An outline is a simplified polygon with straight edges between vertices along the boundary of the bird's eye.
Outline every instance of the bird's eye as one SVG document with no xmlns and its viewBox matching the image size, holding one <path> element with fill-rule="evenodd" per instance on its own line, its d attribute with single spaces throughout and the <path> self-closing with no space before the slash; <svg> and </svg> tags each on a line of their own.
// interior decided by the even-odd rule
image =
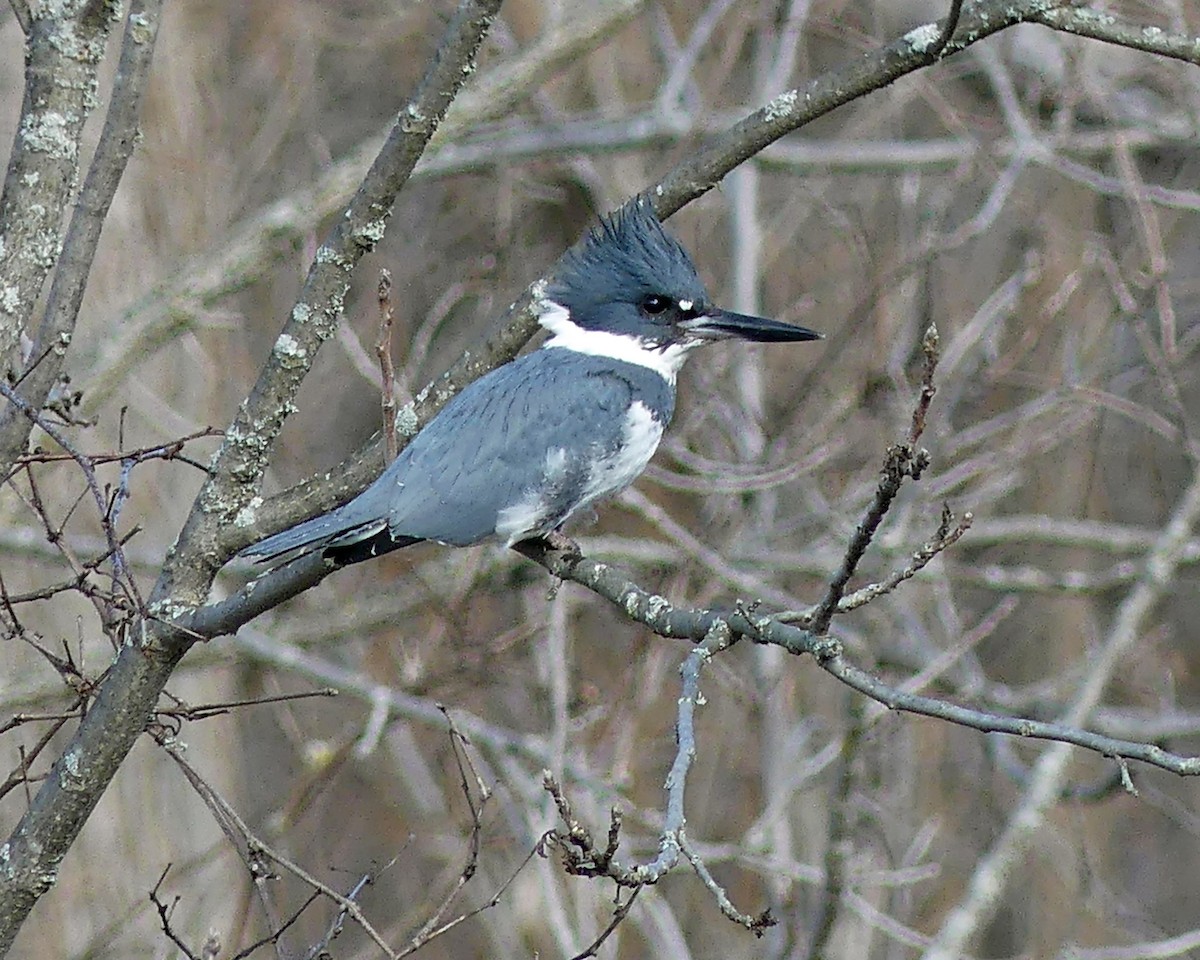
<svg viewBox="0 0 1200 960">
<path fill-rule="evenodd" d="M 644 312 L 650 315 L 657 315 L 663 313 L 671 306 L 671 302 L 669 298 L 658 295 L 649 295 L 641 303 L 641 307 Z"/>
</svg>

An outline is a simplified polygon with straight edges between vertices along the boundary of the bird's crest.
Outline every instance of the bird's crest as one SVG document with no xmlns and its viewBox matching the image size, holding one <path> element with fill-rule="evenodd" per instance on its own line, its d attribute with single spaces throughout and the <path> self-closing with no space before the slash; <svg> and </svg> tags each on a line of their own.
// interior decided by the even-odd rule
<svg viewBox="0 0 1200 960">
<path fill-rule="evenodd" d="M 707 294 L 689 255 L 679 242 L 666 231 L 650 204 L 640 197 L 636 197 L 604 218 L 564 257 L 562 266 L 546 290 L 548 298 L 566 307 L 574 317 L 585 318 L 616 303 L 636 304 L 649 294 L 661 294 L 677 300 L 690 300 L 698 305 L 707 301 Z"/>
</svg>

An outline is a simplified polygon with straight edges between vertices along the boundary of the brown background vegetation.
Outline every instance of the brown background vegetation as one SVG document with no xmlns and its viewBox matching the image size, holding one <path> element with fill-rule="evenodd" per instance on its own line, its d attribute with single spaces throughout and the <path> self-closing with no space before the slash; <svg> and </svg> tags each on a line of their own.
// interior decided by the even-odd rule
<svg viewBox="0 0 1200 960">
<path fill-rule="evenodd" d="M 909 585 L 834 624 L 854 661 L 900 680 L 969 639 L 931 690 L 985 707 L 1053 719 L 1064 709 L 1197 466 L 1195 369 L 1200 301 L 1200 72 L 1194 67 L 1025 25 L 861 100 L 789 138 L 670 220 L 720 302 L 824 330 L 825 343 L 792 348 L 714 347 L 687 367 L 675 426 L 647 476 L 579 536 L 585 553 L 615 561 L 647 587 L 694 606 L 746 599 L 799 609 L 817 600 L 873 490 L 886 446 L 904 435 L 919 380 L 921 334 L 936 321 L 944 351 L 928 433 L 933 469 L 904 493 L 860 575 L 864 582 L 900 565 L 935 530 L 943 502 L 977 517 L 974 531 Z M 339 685 L 340 698 L 246 708 L 182 728 L 190 761 L 267 840 L 338 889 L 397 857 L 362 900 L 368 916 L 398 942 L 463 868 L 469 819 L 443 723 L 397 714 L 373 734 L 370 685 L 382 683 L 530 740 L 522 753 L 473 737 L 480 775 L 497 791 L 486 810 L 479 866 L 461 904 L 484 903 L 554 822 L 540 770 L 562 771 L 578 814 L 600 832 L 615 801 L 626 810 L 628 854 L 653 852 L 686 643 L 659 639 L 577 586 L 549 598 L 545 571 L 502 550 L 420 547 L 342 572 L 244 631 L 191 652 L 168 689 L 193 704 Z M 68 367 L 95 425 L 72 432 L 91 451 L 143 446 L 228 422 L 271 347 L 324 227 L 275 248 L 241 288 L 210 296 L 159 345 L 142 336 L 147 306 L 173 278 L 197 276 L 247 221 L 383 131 L 420 74 L 441 30 L 446 4 L 215 2 L 169 4 L 142 118 L 143 139 L 109 218 Z M 340 461 L 378 429 L 379 400 L 372 355 L 379 267 L 394 277 L 396 357 L 407 389 L 416 390 L 489 330 L 498 315 L 584 228 L 737 116 L 941 12 L 938 3 L 795 2 L 795 61 L 771 76 L 788 3 L 728 3 L 670 108 L 675 134 L 646 142 L 623 119 L 649 112 L 708 3 L 656 3 L 495 125 L 493 152 L 455 174 L 418 176 L 403 193 L 385 239 L 357 273 L 341 333 L 323 350 L 275 454 L 271 492 Z M 694 875 L 682 870 L 645 892 L 603 956 L 803 956 L 819 909 L 832 815 L 850 818 L 849 884 L 829 956 L 910 957 L 958 901 L 974 866 L 1006 826 L 1043 743 L 1004 741 L 940 722 L 876 711 L 805 660 L 738 644 L 707 673 L 687 831 L 741 909 L 771 907 L 781 923 L 760 942 L 724 919 Z M 230 952 L 267 929 L 242 865 L 174 763 L 147 738 L 124 765 L 17 942 L 17 957 L 170 955 L 147 893 L 168 862 L 175 930 L 196 947 L 215 929 Z M 1072 947 L 1121 946 L 1194 931 L 1200 858 L 1196 783 L 1135 766 L 1137 798 L 1116 787 L 1061 799 L 1016 864 L 1002 907 L 973 946 L 976 956 L 1059 956 Z M 1092 727 L 1195 752 L 1199 733 L 1196 568 L 1185 565 L 1115 676 Z M 532 860 L 495 907 L 425 948 L 425 957 L 573 955 L 609 922 L 612 885 L 568 877 L 554 860 Z M 143 528 L 129 548 L 149 583 L 202 478 L 179 461 L 138 466 L 123 523 Z M 65 577 L 23 502 L 0 491 L 4 584 L 13 593 Z M 11 640 L 0 646 L 0 717 L 53 710 L 61 685 L 40 656 Z M 61 596 L 22 611 L 28 628 L 97 667 L 112 656 L 84 601 Z M 566 3 L 512 0 L 487 43 L 483 73 L 574 12 Z M 0 140 L 10 140 L 21 100 L 20 31 L 6 10 L 0 29 Z M 1111 4 L 1129 18 L 1197 35 L 1200 12 L 1183 2 Z M 40 471 L 42 491 L 62 516 L 83 485 L 67 463 Z M 291 647 L 355 674 L 360 689 L 279 662 Z M 1107 782 L 1114 765 L 1077 750 L 1067 779 L 1076 788 Z M 601 148 L 556 147 L 565 119 L 612 133 Z M 298 955 L 326 929 L 331 913 L 313 909 L 287 935 Z M 0 741 L 6 770 L 39 733 L 27 724 Z M 66 529 L 86 555 L 99 529 L 81 508 Z M 536 156 L 505 156 L 517 136 L 544 137 Z M 18 789 L 0 807 L 5 833 L 26 802 Z M 368 950 L 361 932 L 348 926 L 336 955 Z M 298 884 L 276 883 L 284 915 L 301 902 Z M 844 734 L 867 711 L 864 740 L 846 749 Z M 217 446 L 212 438 L 191 448 L 202 463 Z M 224 590 L 245 580 L 239 567 L 217 582 Z"/>
</svg>

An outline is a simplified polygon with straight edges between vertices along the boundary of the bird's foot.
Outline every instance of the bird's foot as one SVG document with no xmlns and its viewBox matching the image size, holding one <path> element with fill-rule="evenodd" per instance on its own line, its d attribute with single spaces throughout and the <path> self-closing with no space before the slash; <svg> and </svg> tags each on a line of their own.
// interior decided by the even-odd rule
<svg viewBox="0 0 1200 960">
<path fill-rule="evenodd" d="M 558 530 L 551 530 L 541 537 L 542 541 L 552 550 L 566 555 L 573 560 L 582 558 L 582 552 L 578 544 L 570 537 Z"/>
</svg>

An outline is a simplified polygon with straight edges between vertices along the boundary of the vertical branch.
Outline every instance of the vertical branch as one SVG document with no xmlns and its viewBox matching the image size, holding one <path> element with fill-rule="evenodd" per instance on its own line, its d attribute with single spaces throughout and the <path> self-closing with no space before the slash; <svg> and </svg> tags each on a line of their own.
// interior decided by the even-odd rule
<svg viewBox="0 0 1200 960">
<path fill-rule="evenodd" d="M 1034 766 L 1024 793 L 998 839 L 976 866 L 961 901 L 949 912 L 924 956 L 925 960 L 950 960 L 964 955 L 972 939 L 994 914 L 1014 873 L 1013 866 L 1045 819 L 1046 811 L 1058 801 L 1073 751 L 1067 743 L 1056 743 L 1045 749 Z M 1143 632 L 1147 618 L 1174 583 L 1193 530 L 1200 521 L 1200 471 L 1196 472 L 1147 558 L 1141 578 L 1120 605 L 1104 645 L 1088 655 L 1088 671 L 1061 723 L 1078 727 L 1085 723 L 1100 699 L 1119 663 Z"/>
<path fill-rule="evenodd" d="M 71 43 L 58 34 L 69 26 L 53 17 L 34 23 L 30 36 L 26 101 L 0 208 L 0 368 L 31 314 L 50 264 L 44 250 L 59 236 L 58 223 L 78 175 L 79 137 L 97 86 L 97 69 L 110 26 L 109 4 L 93 4 L 71 28 Z M 154 51 L 161 6 L 160 0 L 134 0 L 127 19 L 118 70 L 104 127 L 67 230 L 43 318 L 20 383 L 23 398 L 32 409 L 40 411 L 61 375 L 104 221 L 137 139 L 138 114 Z M 0 475 L 4 474 L 26 444 L 32 425 L 11 405 L 0 413 Z M 52 53 L 45 64 L 38 31 L 49 31 L 43 43 L 74 54 Z M 17 312 L 4 318 L 9 290 L 16 294 Z M 29 100 L 40 96 L 48 101 L 35 109 Z"/>
<path fill-rule="evenodd" d="M 229 534 L 247 530 L 254 523 L 256 506 L 252 502 L 285 418 L 295 409 L 294 400 L 321 347 L 333 334 L 341 318 L 352 274 L 362 257 L 384 238 L 398 193 L 407 181 L 459 89 L 474 72 L 478 51 L 502 0 L 461 0 L 415 95 L 401 110 L 388 137 L 352 199 L 318 249 L 297 300 L 251 392 L 234 417 L 212 466 L 212 475 L 196 499 L 173 552 L 169 555 L 153 599 L 164 603 L 193 605 L 201 603 L 217 570 L 232 552 L 247 542 Z"/>
<path fill-rule="evenodd" d="M 64 216 L 72 199 L 78 171 L 82 131 L 95 102 L 99 66 L 110 26 L 106 15 L 81 15 L 77 4 L 38 4 L 36 15 L 27 6 L 19 16 L 26 34 L 24 97 L 0 199 L 0 374 L 6 374 L 14 351 L 32 315 L 54 260 L 45 253 L 61 242 Z M 11 411 L 5 414 L 6 421 L 16 420 Z"/>
<path fill-rule="evenodd" d="M 395 375 L 391 350 L 394 321 L 394 310 L 391 298 L 392 280 L 389 270 L 380 269 L 377 296 L 380 314 L 379 321 L 379 334 L 375 349 L 380 364 L 382 429 L 385 441 L 385 462 L 390 463 L 398 454 L 396 427 Z"/>
<path fill-rule="evenodd" d="M 318 253 L 301 296 L 255 388 L 238 413 L 213 464 L 212 473 L 194 503 L 176 548 L 170 552 L 149 602 L 152 614 L 133 626 L 134 633 L 109 670 L 95 702 L 2 849 L 6 858 L 0 874 L 0 956 L 5 954 L 37 901 L 54 884 L 57 867 L 145 726 L 166 683 L 197 635 L 170 625 L 205 599 L 222 560 L 216 545 L 220 531 L 240 519 L 299 386 L 317 350 L 338 321 L 352 270 L 363 254 L 381 238 L 397 194 L 458 90 L 473 72 L 476 54 L 502 0 L 462 0 L 414 98 L 402 111 L 389 138 L 347 210 Z"/>
<path fill-rule="evenodd" d="M 828 835 L 824 864 L 825 881 L 820 893 L 820 902 L 807 955 L 811 960 L 820 960 L 828 955 L 841 906 L 846 893 L 855 824 L 853 796 L 857 780 L 856 765 L 866 731 L 866 706 L 864 701 L 855 699 L 848 707 L 849 725 L 842 741 L 840 756 L 840 768 L 835 792 L 831 799 Z"/>
<path fill-rule="evenodd" d="M 881 477 L 873 498 L 851 539 L 838 570 L 830 582 L 824 597 L 808 618 L 808 626 L 813 632 L 824 633 L 839 607 L 849 582 L 906 479 L 918 480 L 931 461 L 928 451 L 917 446 L 925 428 L 929 408 L 936 391 L 934 376 L 940 356 L 940 339 L 936 326 L 931 324 L 926 331 L 922 343 L 924 360 L 921 389 L 915 404 L 910 427 L 905 441 L 889 448 L 886 455 Z M 944 540 L 949 534 L 948 521 L 938 540 Z"/>
</svg>

